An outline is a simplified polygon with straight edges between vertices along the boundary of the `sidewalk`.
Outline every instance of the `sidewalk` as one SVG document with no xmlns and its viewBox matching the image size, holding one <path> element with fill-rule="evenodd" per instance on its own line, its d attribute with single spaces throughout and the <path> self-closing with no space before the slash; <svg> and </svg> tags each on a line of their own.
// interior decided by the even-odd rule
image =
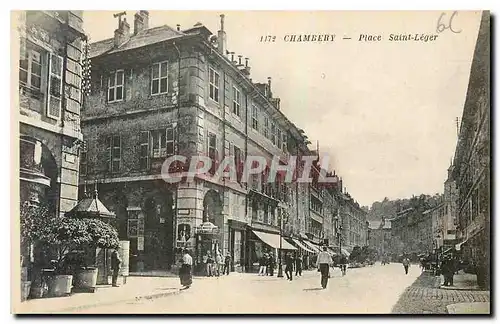
<svg viewBox="0 0 500 324">
<path fill-rule="evenodd" d="M 441 283 L 440 288 L 442 289 L 455 290 L 484 290 L 477 285 L 477 277 L 475 274 L 471 274 L 465 273 L 461 270 L 458 274 L 454 275 L 453 282 L 453 286 L 444 286 L 444 277 L 441 276 Z"/>
<path fill-rule="evenodd" d="M 60 313 L 70 313 L 77 309 L 82 309 L 94 307 L 97 305 L 110 305 L 127 302 L 131 302 L 143 299 L 152 299 L 159 298 L 179 293 L 181 286 L 178 278 L 152 277 L 129 277 L 126 284 L 119 287 L 115 287 L 107 286 L 99 287 L 95 293 L 76 293 L 68 297 L 46 298 L 29 300 L 20 304 L 15 310 L 17 314 L 37 314 Z"/>
<path fill-rule="evenodd" d="M 447 306 L 447 310 L 448 314 L 490 314 L 490 303 L 488 302 L 475 302 L 473 303 L 462 303 L 452 304 Z"/>
<path fill-rule="evenodd" d="M 444 289 L 440 286 L 442 282 L 442 278 L 435 276 L 431 273 L 427 272 L 423 272 L 420 276 L 411 286 L 407 288 L 393 308 L 392 312 L 402 314 L 488 314 L 490 299 L 490 291 L 465 289 L 465 287 L 470 287 L 471 279 L 469 275 L 464 276 L 460 274 L 454 277 L 458 279 L 456 285 L 464 288 L 460 289 L 455 289 L 448 287 L 452 289 Z"/>
</svg>

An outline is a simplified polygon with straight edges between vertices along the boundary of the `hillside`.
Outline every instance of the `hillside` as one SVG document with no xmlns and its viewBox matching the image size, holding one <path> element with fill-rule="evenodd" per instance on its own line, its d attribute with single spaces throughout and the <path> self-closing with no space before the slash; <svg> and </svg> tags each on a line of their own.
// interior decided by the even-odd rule
<svg viewBox="0 0 500 324">
<path fill-rule="evenodd" d="M 421 194 L 422 195 L 402 199 L 390 200 L 386 197 L 383 201 L 378 201 L 374 202 L 368 212 L 367 217 L 367 221 L 380 221 L 383 217 L 388 218 L 393 218 L 397 212 L 411 207 L 415 209 L 423 211 L 439 204 L 442 200 L 442 194 L 436 194 L 433 196 Z"/>
</svg>

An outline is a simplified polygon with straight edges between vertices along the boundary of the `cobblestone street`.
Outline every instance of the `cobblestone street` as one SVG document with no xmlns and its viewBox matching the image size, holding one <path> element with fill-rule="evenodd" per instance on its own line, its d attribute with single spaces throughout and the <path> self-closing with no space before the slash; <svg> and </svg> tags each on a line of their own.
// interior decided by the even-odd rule
<svg viewBox="0 0 500 324">
<path fill-rule="evenodd" d="M 393 313 L 406 314 L 424 314 L 428 313 L 435 314 L 447 314 L 446 306 L 452 304 L 465 302 L 469 303 L 474 302 L 490 302 L 490 291 L 473 291 L 453 290 L 439 289 L 440 279 L 425 271 L 411 286 L 407 288 L 392 310 Z"/>
</svg>

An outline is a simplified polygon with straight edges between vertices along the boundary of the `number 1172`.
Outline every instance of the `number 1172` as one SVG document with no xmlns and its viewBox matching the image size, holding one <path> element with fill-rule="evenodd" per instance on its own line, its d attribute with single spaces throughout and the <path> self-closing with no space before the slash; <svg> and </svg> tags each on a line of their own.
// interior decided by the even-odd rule
<svg viewBox="0 0 500 324">
<path fill-rule="evenodd" d="M 276 40 L 276 36 L 273 36 L 270 35 L 266 36 L 261 36 L 260 38 L 260 42 L 275 42 Z"/>
</svg>

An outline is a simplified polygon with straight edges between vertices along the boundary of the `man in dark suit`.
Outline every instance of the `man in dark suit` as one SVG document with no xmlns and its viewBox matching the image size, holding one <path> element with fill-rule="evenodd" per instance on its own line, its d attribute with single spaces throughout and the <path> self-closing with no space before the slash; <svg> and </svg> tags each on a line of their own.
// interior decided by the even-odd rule
<svg viewBox="0 0 500 324">
<path fill-rule="evenodd" d="M 113 272 L 112 275 L 112 286 L 114 287 L 118 287 L 117 282 L 118 277 L 120 268 L 121 260 L 117 250 L 115 249 L 114 249 L 111 255 L 111 268 Z"/>
</svg>

